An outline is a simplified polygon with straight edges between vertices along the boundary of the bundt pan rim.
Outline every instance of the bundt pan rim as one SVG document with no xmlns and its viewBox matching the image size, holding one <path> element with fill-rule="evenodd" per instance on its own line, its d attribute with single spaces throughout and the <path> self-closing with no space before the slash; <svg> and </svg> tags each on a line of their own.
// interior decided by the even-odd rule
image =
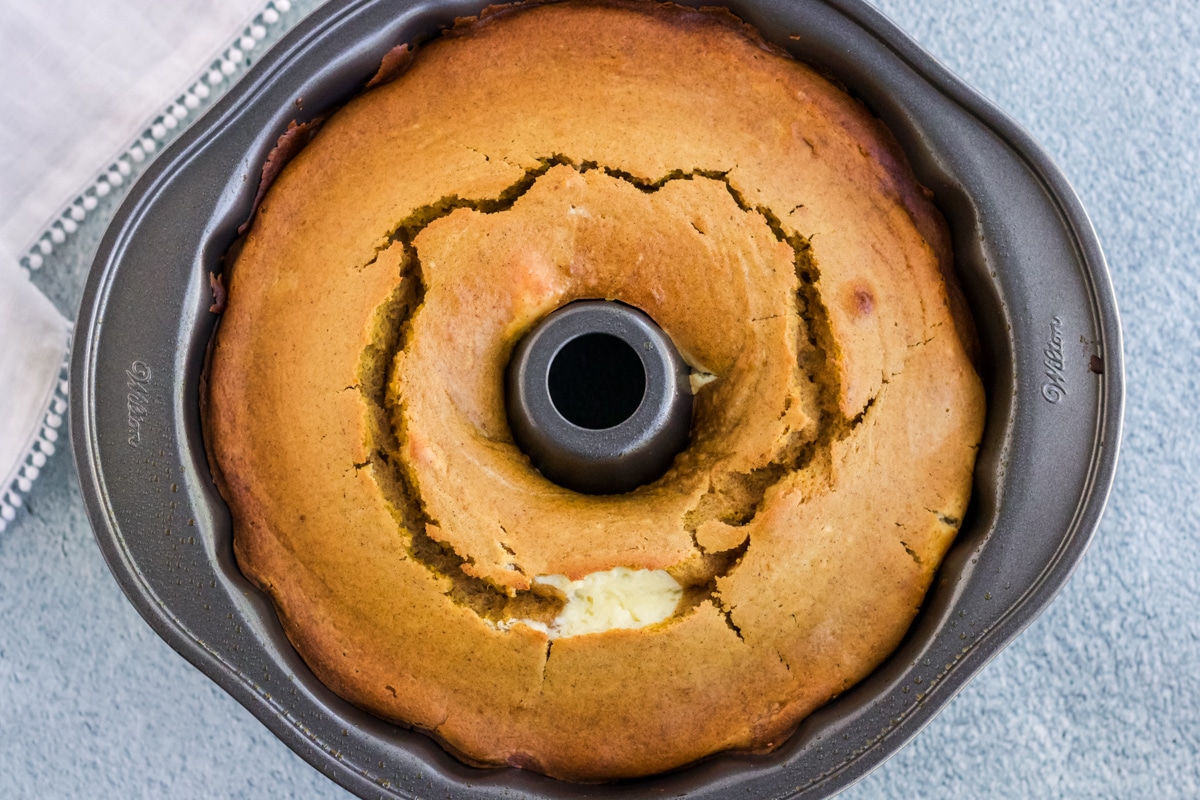
<svg viewBox="0 0 1200 800">
<path fill-rule="evenodd" d="M 1079 563 L 1099 522 L 1115 472 L 1124 395 L 1120 328 L 1107 267 L 1089 220 L 1065 178 L 1027 134 L 862 0 L 747 0 L 725 4 L 770 40 L 836 79 L 888 124 L 950 224 L 959 277 L 979 328 L 989 413 L 969 517 L 937 575 L 921 613 L 900 648 L 867 679 L 806 719 L 788 742 L 770 754 L 722 754 L 666 775 L 596 787 L 565 783 L 516 769 L 480 770 L 463 765 L 424 735 L 398 728 L 347 704 L 316 680 L 286 640 L 268 599 L 246 582 L 233 561 L 229 515 L 210 478 L 200 429 L 199 382 L 213 324 L 208 281 L 253 208 L 261 165 L 286 125 L 331 111 L 361 89 L 389 48 L 481 10 L 486 3 L 362 0 L 322 7 L 284 38 L 225 98 L 159 157 L 129 194 L 101 243 L 86 286 L 75 334 L 72 364 L 71 437 L 85 503 L 104 557 L 130 602 L 171 646 L 236 698 L 292 749 L 340 785 L 363 797 L 700 797 L 826 798 L 856 781 L 902 747 L 991 659 L 1045 608 Z"/>
</svg>

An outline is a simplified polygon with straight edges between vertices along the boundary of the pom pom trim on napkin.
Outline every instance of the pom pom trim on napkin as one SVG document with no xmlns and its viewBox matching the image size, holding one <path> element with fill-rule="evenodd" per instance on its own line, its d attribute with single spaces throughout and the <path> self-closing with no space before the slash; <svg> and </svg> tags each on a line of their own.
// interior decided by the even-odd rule
<svg viewBox="0 0 1200 800">
<path fill-rule="evenodd" d="M 66 422 L 69 388 L 68 379 L 69 355 L 63 362 L 40 425 L 32 436 L 23 456 L 18 462 L 6 486 L 0 484 L 0 534 L 17 518 L 19 510 L 26 504 L 24 496 L 28 495 L 50 456 L 54 455 L 59 447 L 65 446 Z"/>
<path fill-rule="evenodd" d="M 156 152 L 186 129 L 189 118 L 194 119 L 225 92 L 246 69 L 285 31 L 297 20 L 291 19 L 279 25 L 293 8 L 293 0 L 271 0 L 219 52 L 206 69 L 202 70 L 173 101 L 167 103 L 107 166 L 97 171 L 81 192 L 62 207 L 42 229 L 19 259 L 20 266 L 31 272 L 41 269 L 55 249 L 78 231 L 80 225 L 99 205 L 102 199 L 123 193 L 149 163 Z"/>
</svg>

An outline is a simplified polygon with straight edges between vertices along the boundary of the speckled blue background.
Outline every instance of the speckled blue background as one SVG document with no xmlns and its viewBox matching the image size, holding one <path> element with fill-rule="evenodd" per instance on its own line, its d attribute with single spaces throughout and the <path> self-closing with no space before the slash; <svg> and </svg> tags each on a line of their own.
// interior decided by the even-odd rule
<svg viewBox="0 0 1200 800">
<path fill-rule="evenodd" d="M 841 797 L 846 798 L 1197 798 L 1200 790 L 1200 321 L 1200 4 L 1185 2 L 982 0 L 880 0 L 879 7 L 947 65 L 1028 128 L 1066 173 L 1092 217 L 1111 266 L 1125 331 L 1128 394 L 1125 439 L 1111 503 L 1095 542 L 1073 579 L 1048 611 L 976 678 L 915 741 Z M 101 559 L 82 508 L 69 454 L 60 449 L 33 494 L 26 514 L 0 536 L 0 797 L 345 798 L 349 797 L 285 748 L 238 704 L 166 647 L 126 602 Z"/>
</svg>

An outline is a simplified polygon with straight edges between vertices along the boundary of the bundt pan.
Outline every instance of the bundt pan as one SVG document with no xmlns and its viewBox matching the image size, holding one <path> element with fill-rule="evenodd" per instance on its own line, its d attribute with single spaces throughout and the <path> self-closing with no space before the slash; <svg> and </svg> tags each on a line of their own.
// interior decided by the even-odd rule
<svg viewBox="0 0 1200 800">
<path fill-rule="evenodd" d="M 806 719 L 789 741 L 769 755 L 723 754 L 669 774 L 599 787 L 564 783 L 517 769 L 482 770 L 464 766 L 424 735 L 379 720 L 341 700 L 319 682 L 288 643 L 269 601 L 243 577 L 234 561 L 229 514 L 211 480 L 201 435 L 198 385 L 213 324 L 209 279 L 251 212 L 263 162 L 288 124 L 326 113 L 360 91 L 393 45 L 419 39 L 484 6 L 476 0 L 355 0 L 325 6 L 286 37 L 224 99 L 155 162 L 125 201 L 101 245 L 89 278 L 76 329 L 72 367 L 72 440 L 87 508 L 104 556 L 122 588 L 147 621 L 171 646 L 241 702 L 290 747 L 329 777 L 362 797 L 513 798 L 639 797 L 744 798 L 826 797 L 853 783 L 903 746 L 992 658 L 1044 609 L 1075 568 L 1096 529 L 1113 478 L 1121 425 L 1123 380 L 1119 322 L 1104 257 L 1085 213 L 1064 177 L 1021 129 L 953 76 L 876 11 L 860 0 L 731 0 L 729 7 L 773 42 L 839 80 L 890 126 L 951 226 L 958 274 L 979 328 L 989 413 L 969 513 L 906 640 L 870 677 Z"/>
</svg>

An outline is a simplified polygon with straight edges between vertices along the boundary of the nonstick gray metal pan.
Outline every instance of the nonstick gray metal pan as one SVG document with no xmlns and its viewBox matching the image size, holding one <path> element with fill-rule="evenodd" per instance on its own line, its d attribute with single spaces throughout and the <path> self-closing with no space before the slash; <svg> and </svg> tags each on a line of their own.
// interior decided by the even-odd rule
<svg viewBox="0 0 1200 800">
<path fill-rule="evenodd" d="M 212 110 L 158 159 L 134 188 L 105 235 L 90 275 L 76 328 L 72 366 L 72 439 L 86 505 L 104 556 L 130 601 L 169 644 L 241 702 L 290 747 L 333 780 L 364 797 L 510 798 L 655 797 L 823 798 L 854 782 L 905 744 L 990 660 L 1045 608 L 1079 562 L 1098 523 L 1113 477 L 1121 426 L 1123 378 L 1119 322 L 1105 261 L 1086 215 L 1064 177 L 1021 129 L 953 76 L 877 12 L 858 0 L 734 0 L 728 6 L 777 44 L 840 81 L 892 129 L 951 226 L 959 277 L 979 328 L 989 411 L 969 515 L 911 631 L 895 654 L 869 678 L 805 720 L 787 744 L 767 755 L 721 755 L 664 776 L 597 787 L 559 782 L 516 769 L 480 770 L 462 765 L 424 735 L 383 722 L 340 700 L 315 679 L 284 636 L 269 601 L 244 579 L 233 560 L 229 515 L 210 478 L 200 430 L 198 382 L 213 325 L 208 279 L 251 211 L 262 163 L 287 124 L 328 112 L 361 90 L 391 46 L 417 40 L 484 6 L 474 1 L 357 0 L 327 5 L 289 34 Z"/>
</svg>

